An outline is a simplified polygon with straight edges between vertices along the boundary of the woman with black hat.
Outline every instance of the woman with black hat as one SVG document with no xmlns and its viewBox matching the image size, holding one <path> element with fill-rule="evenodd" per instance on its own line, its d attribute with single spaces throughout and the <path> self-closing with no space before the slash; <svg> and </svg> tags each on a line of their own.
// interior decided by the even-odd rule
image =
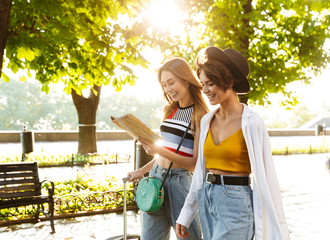
<svg viewBox="0 0 330 240">
<path fill-rule="evenodd" d="M 250 88 L 247 78 L 249 74 L 249 66 L 245 56 L 233 49 L 222 50 L 215 47 L 208 47 L 200 52 L 196 60 L 197 73 L 203 86 L 203 92 L 208 98 L 212 105 L 221 105 L 217 109 L 205 115 L 201 122 L 198 158 L 190 190 L 177 222 L 176 233 L 180 238 L 186 238 L 190 235 L 186 231 L 196 214 L 198 209 L 201 222 L 204 240 L 215 240 L 252 239 L 254 235 L 256 240 L 273 239 L 290 239 L 283 209 L 278 181 L 273 163 L 269 137 L 262 119 L 245 105 L 240 103 L 238 99 L 238 94 L 247 94 Z M 253 193 L 250 185 L 252 181 Z M 252 177 L 250 181 L 250 173 Z"/>
</svg>

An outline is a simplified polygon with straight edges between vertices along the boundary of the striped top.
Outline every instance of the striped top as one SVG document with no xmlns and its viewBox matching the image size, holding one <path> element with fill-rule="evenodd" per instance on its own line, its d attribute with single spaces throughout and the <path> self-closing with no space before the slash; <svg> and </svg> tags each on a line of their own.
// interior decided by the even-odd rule
<svg viewBox="0 0 330 240">
<path fill-rule="evenodd" d="M 176 152 L 178 146 L 186 129 L 188 126 L 192 116 L 194 105 L 184 108 L 176 107 L 171 115 L 166 118 L 163 122 L 160 127 L 160 134 L 163 139 L 162 146 L 173 152 Z M 192 157 L 193 155 L 194 137 L 192 133 L 191 129 L 189 129 L 181 146 L 179 150 L 178 154 L 185 156 Z"/>
</svg>

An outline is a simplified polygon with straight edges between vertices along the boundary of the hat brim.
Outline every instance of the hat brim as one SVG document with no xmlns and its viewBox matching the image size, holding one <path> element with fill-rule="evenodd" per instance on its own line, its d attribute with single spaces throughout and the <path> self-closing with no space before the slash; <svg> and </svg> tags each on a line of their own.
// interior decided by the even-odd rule
<svg viewBox="0 0 330 240">
<path fill-rule="evenodd" d="M 236 85 L 236 90 L 238 94 L 246 94 L 248 93 L 250 89 L 250 85 L 247 79 L 247 77 L 240 69 L 231 59 L 229 55 L 228 56 L 226 52 L 226 48 L 224 51 L 216 47 L 212 47 L 205 48 L 205 57 L 210 58 L 218 60 L 222 63 L 230 70 L 234 77 L 235 78 L 240 80 L 239 84 Z"/>
</svg>

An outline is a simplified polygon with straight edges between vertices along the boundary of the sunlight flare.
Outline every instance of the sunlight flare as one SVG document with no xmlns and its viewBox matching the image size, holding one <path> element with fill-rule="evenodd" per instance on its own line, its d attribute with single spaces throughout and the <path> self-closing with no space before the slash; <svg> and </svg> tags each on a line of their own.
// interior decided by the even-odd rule
<svg viewBox="0 0 330 240">
<path fill-rule="evenodd" d="M 178 26 L 183 25 L 179 23 L 181 23 L 183 15 L 178 6 L 174 0 L 156 0 L 152 1 L 146 12 L 148 19 L 157 30 L 162 31 L 168 31 L 173 34 L 177 34 L 178 33 L 177 28 L 178 30 Z"/>
</svg>

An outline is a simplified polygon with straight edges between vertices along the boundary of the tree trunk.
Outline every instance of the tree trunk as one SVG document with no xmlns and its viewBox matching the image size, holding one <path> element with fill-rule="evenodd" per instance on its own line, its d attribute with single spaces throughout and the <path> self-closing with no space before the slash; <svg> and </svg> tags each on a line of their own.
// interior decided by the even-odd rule
<svg viewBox="0 0 330 240">
<path fill-rule="evenodd" d="M 96 129 L 96 115 L 98 106 L 100 99 L 101 90 L 101 86 L 96 86 L 95 84 L 94 89 L 97 93 L 97 96 L 93 92 L 91 88 L 89 96 L 90 97 L 86 98 L 81 95 L 79 95 L 73 90 L 71 94 L 72 98 L 78 114 L 79 129 L 78 146 L 78 153 L 83 154 L 93 153 L 97 153 L 97 147 L 96 142 L 97 144 Z"/>
<path fill-rule="evenodd" d="M 243 54 L 248 58 L 249 49 L 249 45 L 250 37 L 249 35 L 253 33 L 253 29 L 251 28 L 249 19 L 247 18 L 243 20 L 243 23 L 244 29 L 247 29 L 249 34 L 244 36 L 242 40 L 242 45 L 243 43 L 242 49 L 244 50 Z M 246 4 L 244 5 L 243 5 L 245 16 L 248 16 L 248 12 L 249 14 L 252 10 L 252 0 L 248 0 Z M 243 103 L 248 104 L 248 97 L 245 95 L 239 97 L 240 102 Z"/>
<path fill-rule="evenodd" d="M 8 32 L 10 17 L 10 13 L 12 4 L 12 0 L 0 0 L 0 75 L 1 77 L 3 62 L 4 51 L 5 49 L 7 40 Z"/>
</svg>

